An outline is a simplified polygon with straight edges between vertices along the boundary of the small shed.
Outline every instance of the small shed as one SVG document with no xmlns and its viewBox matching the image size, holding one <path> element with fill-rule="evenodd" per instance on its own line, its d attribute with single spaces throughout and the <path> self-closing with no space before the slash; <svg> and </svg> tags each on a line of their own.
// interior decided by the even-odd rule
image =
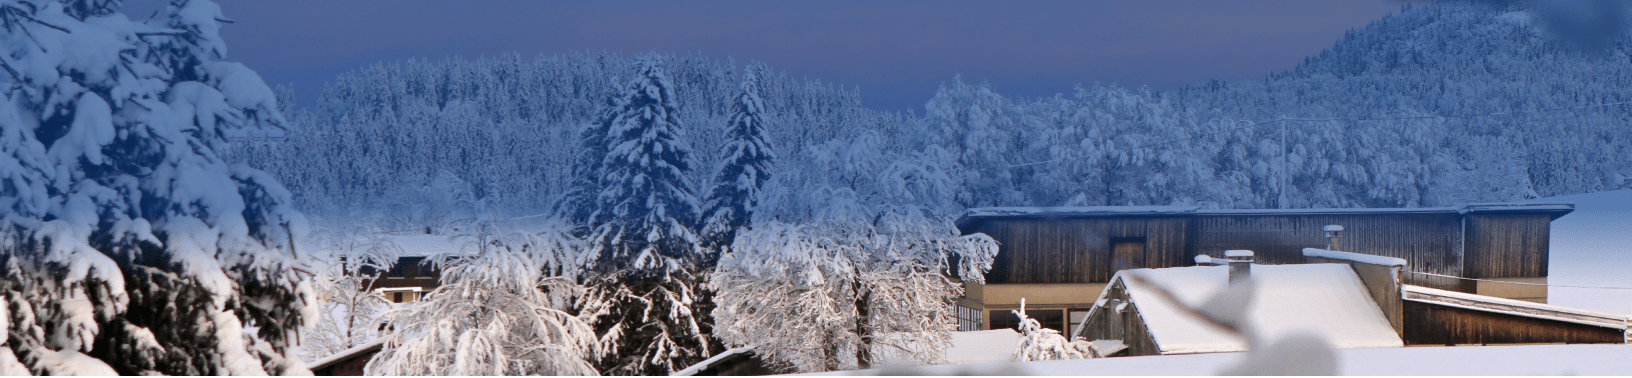
<svg viewBox="0 0 1632 378">
<path fill-rule="evenodd" d="M 1157 291 L 1164 290 L 1190 307 L 1200 307 L 1229 287 L 1229 268 L 1221 266 L 1196 266 L 1158 269 L 1134 269 L 1121 271 L 1113 278 L 1075 334 L 1090 340 L 1122 340 L 1128 348 L 1128 355 L 1162 355 L 1246 351 L 1248 343 L 1243 338 L 1191 316 Z M 1245 315 L 1257 334 L 1265 340 L 1274 340 L 1300 333 L 1321 334 L 1336 348 L 1400 347 L 1404 344 L 1353 270 L 1343 264 L 1298 264 L 1294 265 L 1253 265 L 1250 274 L 1256 284 Z M 1141 280 L 1128 279 L 1128 275 L 1139 275 Z"/>
</svg>

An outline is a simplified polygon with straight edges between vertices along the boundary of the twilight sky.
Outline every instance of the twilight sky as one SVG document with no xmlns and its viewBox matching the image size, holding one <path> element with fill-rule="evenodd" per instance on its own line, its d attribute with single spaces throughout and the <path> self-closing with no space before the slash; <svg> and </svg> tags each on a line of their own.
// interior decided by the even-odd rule
<svg viewBox="0 0 1632 378">
<path fill-rule="evenodd" d="M 526 57 L 575 51 L 702 53 L 714 58 L 763 61 L 789 74 L 860 89 L 865 106 L 883 110 L 920 109 L 940 84 L 960 74 L 966 82 L 989 81 L 995 90 L 1008 96 L 1035 97 L 1070 91 L 1078 83 L 1171 89 L 1212 79 L 1229 81 L 1261 78 L 1270 73 L 1290 69 L 1307 57 L 1331 46 L 1345 32 L 1400 9 L 1399 0 L 1308 1 L 1304 0 L 973 1 L 957 0 L 692 1 L 302 0 L 216 0 L 236 23 L 223 27 L 231 61 L 240 61 L 259 72 L 270 85 L 294 83 L 301 104 L 312 105 L 324 85 L 338 74 L 377 62 L 455 56 L 471 58 L 517 52 Z M 141 20 L 162 7 L 163 0 L 126 0 L 126 14 Z"/>
</svg>

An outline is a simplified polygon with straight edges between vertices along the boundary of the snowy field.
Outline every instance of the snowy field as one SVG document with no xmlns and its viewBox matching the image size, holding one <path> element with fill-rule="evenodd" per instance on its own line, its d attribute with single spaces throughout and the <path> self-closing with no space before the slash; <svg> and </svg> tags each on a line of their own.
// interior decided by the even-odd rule
<svg viewBox="0 0 1632 378">
<path fill-rule="evenodd" d="M 1539 345 L 1535 346 L 1434 347 L 1358 349 L 1338 350 L 1337 371 L 1343 375 L 1391 376 L 1400 375 L 1623 375 L 1627 373 L 1626 361 L 1632 360 L 1632 345 Z M 1248 355 L 1241 353 L 1214 353 L 1189 355 L 1106 358 L 1102 359 L 949 365 L 823 373 L 810 375 L 868 375 L 891 374 L 966 375 L 1213 375 L 1232 366 Z"/>
<path fill-rule="evenodd" d="M 1549 280 L 1549 304 L 1619 314 L 1632 314 L 1632 289 L 1596 289 L 1559 287 L 1555 285 L 1610 287 L 1632 287 L 1632 190 L 1612 191 L 1536 199 L 1532 202 L 1574 202 L 1577 210 L 1552 222 L 1550 243 Z"/>
</svg>

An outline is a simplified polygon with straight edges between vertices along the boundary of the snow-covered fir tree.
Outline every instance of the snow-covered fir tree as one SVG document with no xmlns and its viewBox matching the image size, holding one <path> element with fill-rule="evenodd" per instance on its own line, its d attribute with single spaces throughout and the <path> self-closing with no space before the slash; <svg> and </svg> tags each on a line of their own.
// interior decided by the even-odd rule
<svg viewBox="0 0 1632 378">
<path fill-rule="evenodd" d="M 771 165 L 776 156 L 773 148 L 767 139 L 767 121 L 765 105 L 759 94 L 759 77 L 767 68 L 759 64 L 751 64 L 746 68 L 741 87 L 741 92 L 732 108 L 732 113 L 728 122 L 726 134 L 729 139 L 722 154 L 723 163 L 714 179 L 704 212 L 702 233 L 706 244 L 713 246 L 729 245 L 738 230 L 752 221 L 752 212 L 765 183 L 771 176 Z"/>
<path fill-rule="evenodd" d="M 285 358 L 300 325 L 313 317 L 312 292 L 303 282 L 310 274 L 292 242 L 305 232 L 304 218 L 291 207 L 289 193 L 273 177 L 245 165 L 225 163 L 217 154 L 235 134 L 281 127 L 283 122 L 272 92 L 254 72 L 240 64 L 221 61 L 227 50 L 218 32 L 225 18 L 217 5 L 207 0 L 172 0 L 164 17 L 138 24 L 120 13 L 120 1 L 2 0 L 0 8 L 0 180 L 0 291 L 8 305 L 7 338 L 0 362 L 16 361 L 34 374 L 169 374 L 176 375 L 295 374 L 307 372 L 301 363 Z"/>
<path fill-rule="evenodd" d="M 589 323 L 569 312 L 575 298 L 584 294 L 584 288 L 575 282 L 583 241 L 572 236 L 568 226 L 553 224 L 536 233 L 501 232 L 490 223 L 468 238 L 475 239 L 457 253 L 438 256 L 432 261 L 442 273 L 439 286 L 420 301 L 387 313 L 382 321 L 392 328 L 384 338 L 384 348 L 366 365 L 366 373 L 382 375 L 593 375 L 597 372 L 591 363 L 608 351 Z"/>
<path fill-rule="evenodd" d="M 693 165 L 673 87 L 656 56 L 642 61 L 639 71 L 601 119 L 605 124 L 589 126 L 605 130 L 599 145 L 604 145 L 605 155 L 589 176 L 598 186 L 593 208 L 588 209 L 588 267 L 591 272 L 584 281 L 589 288 L 578 304 L 582 315 L 590 318 L 611 349 L 596 365 L 603 374 L 670 374 L 711 355 L 706 316 L 707 295 L 699 290 L 706 262 L 697 246 L 698 202 L 686 177 Z M 594 143 L 599 132 L 585 132 L 584 144 Z"/>
</svg>

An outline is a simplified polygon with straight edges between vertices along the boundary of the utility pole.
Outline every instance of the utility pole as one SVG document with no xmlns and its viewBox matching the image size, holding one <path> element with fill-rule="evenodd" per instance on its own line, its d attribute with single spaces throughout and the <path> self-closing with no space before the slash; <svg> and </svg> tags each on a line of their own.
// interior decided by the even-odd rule
<svg viewBox="0 0 1632 378">
<path fill-rule="evenodd" d="M 1278 205 L 1280 209 L 1287 209 L 1287 193 L 1289 183 L 1288 176 L 1289 177 L 1287 151 L 1286 145 L 1287 139 L 1287 121 L 1284 116 L 1280 121 L 1281 127 L 1281 144 L 1280 148 L 1282 153 L 1282 159 L 1281 186 L 1279 192 Z"/>
</svg>

